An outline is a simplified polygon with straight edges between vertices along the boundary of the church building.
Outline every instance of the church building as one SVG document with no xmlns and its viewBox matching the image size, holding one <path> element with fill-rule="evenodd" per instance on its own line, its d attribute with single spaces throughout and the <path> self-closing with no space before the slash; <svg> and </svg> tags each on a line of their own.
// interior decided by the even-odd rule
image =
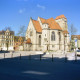
<svg viewBox="0 0 80 80">
<path fill-rule="evenodd" d="M 69 51 L 69 42 L 70 44 L 69 35 L 67 22 L 67 18 L 63 15 L 59 15 L 61 16 L 57 16 L 54 20 L 53 18 L 45 19 L 40 17 L 39 16 L 37 20 L 35 20 L 31 18 L 30 19 L 29 25 L 28 25 L 26 33 L 26 40 L 25 45 L 26 43 L 25 48 L 25 50 L 38 51 L 47 51 L 45 50 L 52 51 Z"/>
</svg>

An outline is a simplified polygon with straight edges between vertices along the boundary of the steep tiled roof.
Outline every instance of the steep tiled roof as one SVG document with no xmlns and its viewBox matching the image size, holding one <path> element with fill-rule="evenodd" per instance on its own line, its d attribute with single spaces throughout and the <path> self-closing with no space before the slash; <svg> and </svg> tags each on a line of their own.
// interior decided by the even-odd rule
<svg viewBox="0 0 80 80">
<path fill-rule="evenodd" d="M 42 29 L 39 22 L 40 21 L 32 20 L 34 26 L 37 32 L 42 32 Z"/>
<path fill-rule="evenodd" d="M 46 23 L 48 24 L 50 29 L 53 29 L 62 30 L 58 23 L 52 18 L 48 19 L 46 19 L 40 18 L 40 19 L 43 24 Z"/>
<path fill-rule="evenodd" d="M 29 37 L 26 42 L 27 44 L 31 44 L 31 39 Z"/>
<path fill-rule="evenodd" d="M 72 35 L 71 38 L 72 39 L 76 38 L 80 40 L 80 35 Z"/>
<path fill-rule="evenodd" d="M 57 16 L 55 19 L 55 20 L 63 18 L 67 18 L 63 15 L 59 15 L 61 16 Z"/>
<path fill-rule="evenodd" d="M 70 33 L 66 30 L 63 31 L 64 35 L 66 32 L 66 34 Z"/>
</svg>

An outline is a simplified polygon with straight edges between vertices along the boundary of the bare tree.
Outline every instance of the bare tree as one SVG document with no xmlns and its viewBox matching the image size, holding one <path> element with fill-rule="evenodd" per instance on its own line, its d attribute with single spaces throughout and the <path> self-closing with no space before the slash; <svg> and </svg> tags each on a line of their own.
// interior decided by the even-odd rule
<svg viewBox="0 0 80 80">
<path fill-rule="evenodd" d="M 75 25 L 71 24 L 71 26 L 69 28 L 70 37 L 73 35 L 75 35 L 77 31 L 76 27 L 73 26 Z"/>
<path fill-rule="evenodd" d="M 11 27 L 5 27 L 6 28 L 3 30 L 7 31 L 5 30 L 10 30 L 11 32 Z"/>
<path fill-rule="evenodd" d="M 71 42 L 70 41 L 71 47 L 70 45 L 71 49 L 71 50 L 75 48 L 75 44 L 73 38 L 72 40 L 72 35 L 75 35 L 77 32 L 76 26 L 75 28 L 73 24 L 71 24 L 71 27 L 70 25 L 69 30 Z"/>
<path fill-rule="evenodd" d="M 25 35 L 26 31 L 25 26 L 21 26 L 19 29 L 18 33 L 17 34 L 18 36 L 22 36 L 25 37 Z"/>
</svg>

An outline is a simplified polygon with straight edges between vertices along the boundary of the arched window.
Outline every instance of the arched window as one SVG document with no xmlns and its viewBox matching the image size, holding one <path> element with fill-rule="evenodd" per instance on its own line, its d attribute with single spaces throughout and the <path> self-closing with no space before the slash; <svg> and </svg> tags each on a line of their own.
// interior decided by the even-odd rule
<svg viewBox="0 0 80 80">
<path fill-rule="evenodd" d="M 61 33 L 59 32 L 58 32 L 59 38 L 59 51 L 61 48 L 60 49 L 61 44 L 60 46 L 61 37 Z"/>
<path fill-rule="evenodd" d="M 41 45 L 41 35 L 39 35 L 39 45 Z"/>
<path fill-rule="evenodd" d="M 61 33 L 59 31 L 58 35 L 59 33 L 59 41 L 61 41 Z"/>
<path fill-rule="evenodd" d="M 55 33 L 54 30 L 51 34 L 51 41 L 55 41 Z"/>
<path fill-rule="evenodd" d="M 30 36 L 32 36 L 32 30 L 30 33 Z"/>
</svg>

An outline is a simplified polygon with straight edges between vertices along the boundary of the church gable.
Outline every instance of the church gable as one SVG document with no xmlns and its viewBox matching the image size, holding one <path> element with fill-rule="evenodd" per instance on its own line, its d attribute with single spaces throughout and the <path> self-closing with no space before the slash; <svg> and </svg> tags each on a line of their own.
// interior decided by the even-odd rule
<svg viewBox="0 0 80 80">
<path fill-rule="evenodd" d="M 37 33 L 36 32 L 36 31 L 33 24 L 32 20 L 31 18 L 26 32 L 26 39 L 30 38 L 34 36 L 33 34 Z"/>
</svg>

